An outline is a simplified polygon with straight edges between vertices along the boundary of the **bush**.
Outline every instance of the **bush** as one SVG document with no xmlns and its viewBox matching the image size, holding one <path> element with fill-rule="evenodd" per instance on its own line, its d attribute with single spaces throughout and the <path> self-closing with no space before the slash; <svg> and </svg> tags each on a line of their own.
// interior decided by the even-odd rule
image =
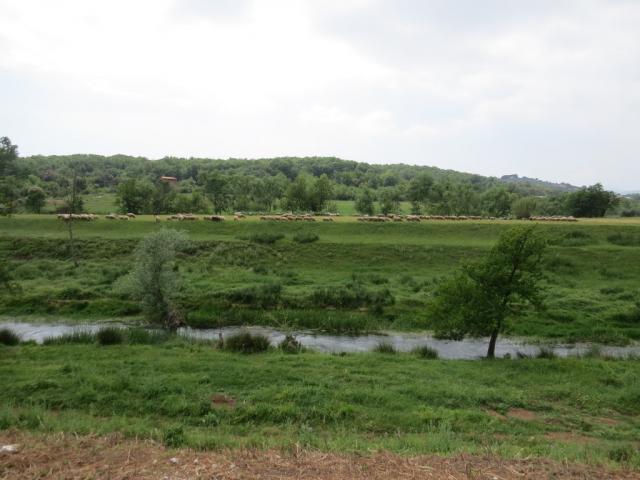
<svg viewBox="0 0 640 480">
<path fill-rule="evenodd" d="M 384 306 L 391 305 L 396 301 L 389 289 L 385 288 L 378 290 L 371 290 L 367 288 L 359 282 L 350 282 L 342 288 L 328 287 L 318 289 L 310 294 L 309 301 L 313 306 L 326 307 L 328 306 L 346 308 L 354 308 L 367 307 L 372 308 L 375 313 L 382 313 Z"/>
<path fill-rule="evenodd" d="M 438 359 L 439 355 L 437 350 L 427 345 L 423 345 L 425 346 L 420 346 L 413 349 L 411 352 L 424 359 Z"/>
<path fill-rule="evenodd" d="M 278 283 L 266 283 L 256 286 L 247 287 L 229 292 L 225 294 L 225 298 L 230 302 L 234 303 L 238 303 L 256 308 L 265 308 L 278 305 L 280 303 L 282 292 L 282 285 Z"/>
<path fill-rule="evenodd" d="M 0 344 L 11 346 L 17 346 L 20 342 L 20 337 L 15 333 L 11 330 L 7 328 L 2 328 L 4 329 L 0 329 Z"/>
<path fill-rule="evenodd" d="M 263 352 L 267 350 L 270 346 L 270 341 L 266 336 L 259 334 L 252 334 L 248 332 L 242 332 L 229 336 L 224 339 L 224 344 L 223 348 L 232 351 L 247 354 Z"/>
<path fill-rule="evenodd" d="M 170 447 L 175 448 L 182 446 L 185 442 L 185 438 L 184 431 L 182 426 L 175 426 L 167 429 L 163 434 L 163 442 L 166 446 Z"/>
<path fill-rule="evenodd" d="M 311 233 L 300 232 L 300 233 L 295 234 L 293 237 L 293 241 L 297 242 L 298 243 L 311 243 L 315 242 L 319 240 L 319 236 L 315 234 Z"/>
<path fill-rule="evenodd" d="M 374 347 L 373 351 L 377 353 L 390 354 L 396 354 L 397 352 L 396 348 L 391 344 L 383 341 L 379 343 L 376 347 Z"/>
<path fill-rule="evenodd" d="M 557 357 L 556 353 L 550 348 L 544 347 L 539 350 L 539 351 L 536 356 L 536 358 L 543 359 L 556 359 Z"/>
<path fill-rule="evenodd" d="M 608 455 L 611 460 L 621 463 L 625 463 L 630 461 L 634 455 L 634 449 L 629 445 L 625 445 L 623 446 L 615 447 L 609 451 Z"/>
<path fill-rule="evenodd" d="M 112 327 L 105 327 L 98 331 L 96 335 L 96 338 L 99 344 L 104 346 L 109 345 L 121 344 L 124 340 L 124 336 L 122 330 L 118 328 Z"/>
<path fill-rule="evenodd" d="M 287 334 L 283 340 L 279 343 L 278 348 L 284 352 L 294 354 L 301 352 L 302 347 L 301 343 L 291 334 Z"/>
<path fill-rule="evenodd" d="M 621 216 L 624 217 L 640 217 L 640 210 L 632 209 L 628 210 L 624 210 L 621 212 Z"/>
<path fill-rule="evenodd" d="M 263 232 L 259 232 L 251 235 L 247 237 L 241 237 L 241 239 L 247 240 L 254 243 L 265 244 L 274 244 L 278 241 L 284 238 L 284 234 L 280 233 Z"/>
<path fill-rule="evenodd" d="M 640 246 L 640 235 L 629 233 L 624 234 L 622 233 L 617 233 L 610 235 L 606 238 L 610 243 L 621 246 Z"/>
</svg>

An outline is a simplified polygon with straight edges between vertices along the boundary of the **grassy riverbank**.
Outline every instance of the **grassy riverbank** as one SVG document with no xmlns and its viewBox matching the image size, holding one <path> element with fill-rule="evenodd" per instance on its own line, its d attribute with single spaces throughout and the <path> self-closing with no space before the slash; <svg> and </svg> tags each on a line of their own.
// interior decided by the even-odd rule
<svg viewBox="0 0 640 480">
<path fill-rule="evenodd" d="M 136 243 L 142 236 L 163 226 L 187 230 L 193 246 L 179 258 L 178 267 L 185 284 L 178 301 L 190 325 L 201 327 L 246 324 L 318 329 L 345 333 L 376 330 L 427 330 L 431 327 L 424 309 L 437 283 L 457 269 L 460 265 L 485 253 L 504 230 L 519 222 L 441 222 L 362 224 L 345 217 L 334 223 L 268 223 L 251 219 L 241 222 L 210 223 L 205 221 L 156 224 L 150 216 L 128 221 L 98 220 L 74 225 L 79 268 L 74 268 L 69 259 L 65 224 L 50 216 L 27 215 L 0 219 L 0 257 L 6 258 L 23 293 L 0 303 L 0 314 L 7 316 L 38 315 L 84 319 L 137 317 L 140 313 L 138 306 L 117 290 L 118 279 L 127 273 Z M 512 327 L 511 334 L 561 340 L 623 343 L 640 339 L 640 314 L 636 307 L 640 258 L 640 228 L 637 223 L 604 220 L 562 224 L 540 224 L 552 242 L 545 264 L 547 280 L 547 310 L 528 313 Z M 268 244 L 274 235 L 283 237 Z"/>
<path fill-rule="evenodd" d="M 13 428 L 38 432 L 75 432 L 79 434 L 119 432 L 131 437 L 152 438 L 169 445 L 213 449 L 228 447 L 291 448 L 300 447 L 339 452 L 366 452 L 388 450 L 402 454 L 467 452 L 512 457 L 539 456 L 561 460 L 639 466 L 640 408 L 640 362 L 629 360 L 579 359 L 538 359 L 479 361 L 449 361 L 425 360 L 411 354 L 358 354 L 337 356 L 309 353 L 290 355 L 274 351 L 255 355 L 243 355 L 214 350 L 210 345 L 172 341 L 155 345 L 64 345 L 0 347 L 0 375 L 3 391 L 0 401 L 0 430 Z"/>
</svg>

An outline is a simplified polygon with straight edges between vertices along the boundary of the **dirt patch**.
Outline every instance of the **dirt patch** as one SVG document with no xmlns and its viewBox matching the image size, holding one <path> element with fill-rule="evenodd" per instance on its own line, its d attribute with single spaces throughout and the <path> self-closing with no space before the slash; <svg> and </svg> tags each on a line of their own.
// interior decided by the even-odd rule
<svg viewBox="0 0 640 480">
<path fill-rule="evenodd" d="M 508 410 L 507 415 L 508 417 L 526 421 L 533 421 L 538 419 L 538 415 L 532 411 L 520 408 L 512 408 Z"/>
<path fill-rule="evenodd" d="M 227 395 L 223 394 L 216 394 L 211 397 L 212 407 L 215 408 L 227 408 L 231 409 L 235 408 L 236 403 L 235 399 Z"/>
<path fill-rule="evenodd" d="M 549 432 L 544 436 L 547 440 L 558 441 L 566 443 L 585 444 L 590 444 L 597 443 L 597 440 L 591 437 L 586 436 L 574 433 L 575 432 Z"/>
<path fill-rule="evenodd" d="M 485 410 L 485 413 L 492 417 L 497 419 L 500 420 L 507 420 L 507 417 L 504 415 L 494 410 Z"/>
<path fill-rule="evenodd" d="M 289 479 L 366 480 L 389 479 L 474 480 L 497 479 L 504 480 L 558 478 L 573 480 L 597 479 L 602 480 L 613 479 L 640 480 L 640 472 L 613 471 L 600 467 L 554 462 L 542 459 L 506 460 L 493 456 L 460 455 L 453 457 L 426 456 L 406 457 L 388 453 L 377 453 L 363 456 L 334 454 L 300 450 L 291 452 L 247 450 L 204 452 L 185 449 L 169 450 L 153 442 L 126 440 L 119 436 L 98 437 L 57 434 L 46 436 L 39 436 L 16 432 L 1 432 L 0 444 L 21 444 L 19 452 L 0 456 L 0 479 L 80 479 L 91 478 L 116 480 L 133 479 L 210 479 L 223 480 L 254 479 L 285 480 Z"/>
<path fill-rule="evenodd" d="M 593 419 L 593 422 L 600 425 L 613 426 L 621 425 L 623 422 L 620 420 L 608 417 L 599 417 Z"/>
</svg>

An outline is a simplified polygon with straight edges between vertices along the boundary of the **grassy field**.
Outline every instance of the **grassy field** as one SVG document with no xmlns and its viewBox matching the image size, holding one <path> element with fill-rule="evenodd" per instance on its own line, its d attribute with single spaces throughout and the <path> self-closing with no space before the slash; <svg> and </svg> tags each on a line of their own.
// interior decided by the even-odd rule
<svg viewBox="0 0 640 480">
<path fill-rule="evenodd" d="M 292 449 L 298 447 L 327 451 L 368 453 L 384 449 L 403 454 L 468 452 L 513 457 L 541 456 L 561 460 L 639 467 L 638 439 L 640 435 L 640 362 L 628 360 L 577 359 L 539 359 L 479 361 L 442 361 L 421 359 L 411 354 L 359 354 L 336 356 L 311 353 L 289 355 L 275 351 L 250 356 L 219 351 L 208 345 L 176 340 L 156 345 L 67 345 L 0 347 L 0 376 L 4 388 L 0 401 L 0 428 L 47 432 L 65 431 L 80 434 L 121 432 L 130 437 L 153 438 L 173 447 L 186 445 L 197 448 L 251 447 Z"/>
<path fill-rule="evenodd" d="M 249 219 L 239 222 L 155 222 L 152 217 L 139 217 L 135 220 L 80 222 L 74 225 L 80 267 L 74 268 L 68 257 L 66 224 L 46 215 L 21 215 L 11 218 L 0 218 L 0 256 L 6 257 L 23 293 L 0 304 L 0 314 L 17 316 L 30 315 L 53 315 L 79 319 L 139 316 L 138 306 L 115 288 L 119 279 L 130 269 L 132 252 L 138 240 L 148 233 L 167 226 L 187 231 L 192 242 L 191 248 L 179 257 L 179 270 L 185 282 L 178 302 L 192 326 L 209 326 L 247 324 L 320 329 L 339 332 L 371 330 L 428 330 L 430 325 L 424 309 L 436 284 L 466 262 L 483 255 L 503 231 L 520 222 L 488 221 L 363 224 L 343 216 L 333 223 L 272 223 Z M 640 318 L 636 305 L 640 275 L 640 226 L 639 222 L 606 219 L 563 224 L 539 224 L 552 241 L 545 262 L 547 293 L 546 310 L 527 313 L 513 325 L 510 334 L 571 341 L 585 340 L 608 343 L 622 343 L 640 339 Z M 335 304 L 335 291 L 360 300 L 346 304 Z M 319 236 L 314 243 L 296 243 L 295 234 Z M 264 236 L 280 233 L 284 238 L 272 244 L 259 243 Z M 281 289 L 277 295 L 272 294 L 274 284 Z"/>
</svg>

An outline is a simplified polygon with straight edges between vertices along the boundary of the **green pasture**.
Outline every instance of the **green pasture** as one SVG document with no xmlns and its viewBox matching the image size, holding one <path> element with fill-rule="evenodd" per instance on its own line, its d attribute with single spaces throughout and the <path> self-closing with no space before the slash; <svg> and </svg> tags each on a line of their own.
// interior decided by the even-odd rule
<svg viewBox="0 0 640 480">
<path fill-rule="evenodd" d="M 504 231 L 520 221 L 476 221 L 366 224 L 342 216 L 334 222 L 266 222 L 252 218 L 238 222 L 168 221 L 146 216 L 126 221 L 101 219 L 73 224 L 79 267 L 75 269 L 69 258 L 67 224 L 49 215 L 21 215 L 0 219 L 0 252 L 21 288 L 21 294 L 3 299 L 0 314 L 7 316 L 61 316 L 73 319 L 125 317 L 139 319 L 139 307 L 117 288 L 119 279 L 128 272 L 136 243 L 143 236 L 162 227 L 186 230 L 193 244 L 179 257 L 178 268 L 184 281 L 178 302 L 192 326 L 252 324 L 346 332 L 369 330 L 429 330 L 430 322 L 424 310 L 437 284 L 465 263 L 484 254 Z M 541 223 L 539 227 L 551 241 L 545 262 L 546 309 L 526 312 L 511 327 L 510 334 L 566 341 L 588 341 L 618 343 L 640 340 L 640 315 L 636 305 L 640 287 L 640 225 L 630 222 L 601 220 L 572 223 Z M 331 292 L 357 291 L 365 297 L 362 305 L 331 306 Z M 259 243 L 260 238 L 279 234 L 284 237 L 272 244 Z M 318 237 L 314 243 L 296 243 L 296 235 Z M 268 293 L 275 288 L 281 289 L 277 297 Z M 372 304 L 379 301 L 381 309 Z"/>
<path fill-rule="evenodd" d="M 16 428 L 39 432 L 65 431 L 80 434 L 119 432 L 131 437 L 156 439 L 170 446 L 187 446 L 195 448 L 311 448 L 326 451 L 366 453 L 384 449 L 405 454 L 431 453 L 450 454 L 465 452 L 521 458 L 530 456 L 637 468 L 640 463 L 637 440 L 640 434 L 640 363 L 632 360 L 575 359 L 535 359 L 480 361 L 450 361 L 424 360 L 412 354 L 356 354 L 339 356 L 311 353 L 290 355 L 273 351 L 253 356 L 223 352 L 209 345 L 176 340 L 160 344 L 103 346 L 78 344 L 0 347 L 0 375 L 4 388 L 0 401 L 0 429 Z M 212 401 L 215 396 L 228 399 L 232 406 L 219 405 Z"/>
</svg>

